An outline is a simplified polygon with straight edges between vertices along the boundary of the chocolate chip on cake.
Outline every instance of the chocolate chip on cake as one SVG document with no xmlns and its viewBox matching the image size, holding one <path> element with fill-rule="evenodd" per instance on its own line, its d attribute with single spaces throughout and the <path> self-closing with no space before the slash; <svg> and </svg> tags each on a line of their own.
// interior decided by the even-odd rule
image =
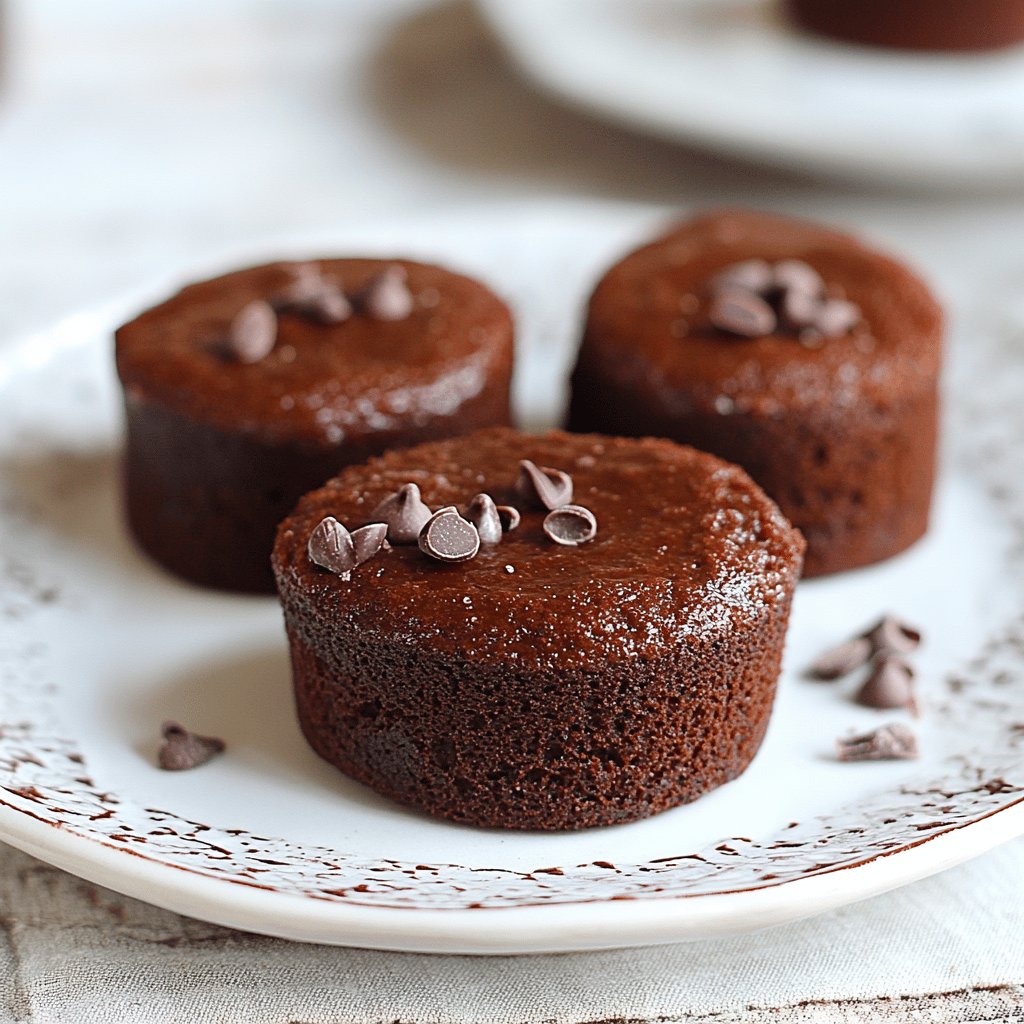
<svg viewBox="0 0 1024 1024">
<path fill-rule="evenodd" d="M 473 498 L 468 507 L 465 518 L 476 527 L 480 542 L 486 544 L 495 544 L 500 542 L 504 531 L 501 518 L 498 509 L 493 500 L 488 494 L 480 493 Z"/>
<path fill-rule="evenodd" d="M 222 349 L 226 357 L 234 361 L 245 364 L 253 364 L 261 361 L 272 351 L 276 343 L 277 331 L 277 318 L 272 306 L 264 300 L 253 300 L 245 305 L 233 318 L 223 342 Z"/>
<path fill-rule="evenodd" d="M 406 483 L 396 492 L 385 499 L 375 508 L 371 516 L 372 521 L 385 523 L 387 527 L 387 540 L 393 544 L 416 544 L 421 531 L 432 515 L 430 508 L 422 501 L 419 486 L 414 483 Z"/>
<path fill-rule="evenodd" d="M 584 506 L 565 505 L 550 512 L 543 521 L 543 531 L 555 543 L 566 546 L 577 546 L 593 540 L 597 531 L 597 522 L 593 513 Z"/>
<path fill-rule="evenodd" d="M 474 525 L 462 517 L 455 506 L 447 506 L 435 513 L 423 528 L 419 536 L 418 543 L 421 551 L 434 559 L 451 563 L 459 563 L 474 558 L 479 550 L 481 539 Z"/>
<path fill-rule="evenodd" d="M 399 321 L 408 318 L 414 309 L 415 301 L 407 283 L 407 273 L 402 266 L 394 264 L 373 276 L 353 298 L 356 308 L 362 313 L 380 321 Z"/>
<path fill-rule="evenodd" d="M 387 525 L 382 523 L 372 523 L 359 528 L 351 532 L 351 537 L 357 567 L 362 564 L 378 553 L 386 545 Z"/>
<path fill-rule="evenodd" d="M 307 546 L 308 554 L 311 561 L 320 567 L 347 579 L 350 573 L 358 564 L 353 539 L 347 528 L 332 516 L 327 516 L 319 522 L 310 535 Z"/>
<path fill-rule="evenodd" d="M 520 471 L 516 486 L 517 495 L 536 506 L 552 510 L 571 503 L 573 495 L 573 484 L 571 476 L 563 471 L 546 467 L 538 467 L 529 459 L 520 461 Z"/>
<path fill-rule="evenodd" d="M 496 508 L 503 531 L 507 533 L 516 529 L 519 525 L 521 521 L 521 516 L 519 511 L 515 507 L 503 505 L 498 505 Z"/>
<path fill-rule="evenodd" d="M 735 287 L 728 287 L 715 292 L 709 314 L 709 321 L 721 331 L 743 337 L 759 337 L 773 334 L 777 324 L 776 314 L 767 301 L 755 293 Z"/>
</svg>

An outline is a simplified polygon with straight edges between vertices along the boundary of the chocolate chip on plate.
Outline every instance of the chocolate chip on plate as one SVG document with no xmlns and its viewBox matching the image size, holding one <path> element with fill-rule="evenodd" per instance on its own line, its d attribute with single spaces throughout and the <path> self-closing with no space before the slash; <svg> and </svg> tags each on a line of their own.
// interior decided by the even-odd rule
<svg viewBox="0 0 1024 1024">
<path fill-rule="evenodd" d="M 597 531 L 597 519 L 590 510 L 578 505 L 565 505 L 550 512 L 543 521 L 544 533 L 557 544 L 568 546 L 578 546 L 593 540 Z"/>
<path fill-rule="evenodd" d="M 530 460 L 521 460 L 519 474 L 515 490 L 523 499 L 541 507 L 552 510 L 571 503 L 573 495 L 573 484 L 571 476 L 563 471 L 546 467 L 538 467 Z"/>
<path fill-rule="evenodd" d="M 461 516 L 455 506 L 448 506 L 437 511 L 424 526 L 418 538 L 418 543 L 421 551 L 430 557 L 444 562 L 457 563 L 472 559 L 479 552 L 480 538 L 475 526 Z"/>
<path fill-rule="evenodd" d="M 856 701 L 864 706 L 879 709 L 907 708 L 913 710 L 916 704 L 913 691 L 914 670 L 899 655 L 881 654 L 875 660 L 870 674 L 856 695 Z"/>
<path fill-rule="evenodd" d="M 372 513 L 371 520 L 383 523 L 387 525 L 387 541 L 392 544 L 410 544 L 417 543 L 420 533 L 432 514 L 431 510 L 422 500 L 419 487 L 414 483 L 407 483 L 383 500 Z"/>
<path fill-rule="evenodd" d="M 837 739 L 836 744 L 837 759 L 844 762 L 916 759 L 919 755 L 918 745 L 914 733 L 907 727 L 899 723 L 891 723 L 865 734 Z"/>
<path fill-rule="evenodd" d="M 865 634 L 876 652 L 904 654 L 916 649 L 922 641 L 922 631 L 916 627 L 889 613 Z"/>
<path fill-rule="evenodd" d="M 860 636 L 844 642 L 826 651 L 810 665 L 809 674 L 816 678 L 824 680 L 833 680 L 841 677 L 867 663 L 872 653 L 872 643 L 864 636 Z"/>
<path fill-rule="evenodd" d="M 187 770 L 200 766 L 225 750 L 225 742 L 219 738 L 200 735 L 192 732 L 175 722 L 163 722 L 161 729 L 163 740 L 158 752 L 158 764 L 161 769 L 169 771 Z"/>
</svg>

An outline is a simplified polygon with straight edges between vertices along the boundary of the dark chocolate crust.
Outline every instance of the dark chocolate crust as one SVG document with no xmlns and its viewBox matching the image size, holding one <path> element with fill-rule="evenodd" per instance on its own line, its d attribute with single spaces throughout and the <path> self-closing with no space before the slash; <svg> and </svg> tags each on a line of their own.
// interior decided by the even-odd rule
<svg viewBox="0 0 1024 1024">
<path fill-rule="evenodd" d="M 761 744 L 773 700 L 793 590 L 799 575 L 804 541 L 742 470 L 672 442 L 547 433 L 538 437 L 497 429 L 386 455 L 342 474 L 303 500 L 279 530 L 273 558 L 289 638 L 298 716 L 307 740 L 324 759 L 387 797 L 454 821 L 508 829 L 574 829 L 635 820 L 698 797 L 743 772 Z M 307 538 L 323 517 L 331 514 L 352 528 L 365 524 L 377 502 L 406 482 L 416 482 L 430 506 L 465 505 L 481 490 L 523 511 L 522 525 L 467 563 L 443 566 L 409 545 L 384 550 L 344 580 L 311 564 Z M 573 474 L 576 501 L 591 509 L 599 522 L 596 540 L 577 549 L 555 545 L 542 534 L 543 511 L 526 508 L 512 490 L 523 457 Z"/>
<path fill-rule="evenodd" d="M 909 269 L 840 232 L 786 218 L 745 211 L 721 211 L 698 217 L 630 255 L 609 270 L 591 296 L 582 346 L 573 376 L 569 429 L 667 437 L 744 465 L 809 541 L 804 576 L 823 575 L 873 563 L 903 551 L 926 532 L 935 470 L 942 314 L 925 285 Z M 725 336 L 707 324 L 709 278 L 728 265 L 751 258 L 803 260 L 860 307 L 865 325 L 856 336 L 830 339 L 819 349 L 807 349 L 789 334 L 747 339 Z"/>
<path fill-rule="evenodd" d="M 970 51 L 996 49 L 1024 42 L 1024 3 L 1018 0 L 859 0 L 785 0 L 787 12 L 801 26 L 817 33 L 842 40 L 865 45 L 923 51 Z"/>
<path fill-rule="evenodd" d="M 215 344 L 239 309 L 253 299 L 277 296 L 294 278 L 290 263 L 280 263 L 247 269 L 191 286 L 122 327 L 116 335 L 117 368 L 125 391 L 127 430 L 124 491 L 129 527 L 142 548 L 161 565 L 191 582 L 222 589 L 270 593 L 275 589 L 268 559 L 277 525 L 300 497 L 343 467 L 390 449 L 510 422 L 509 392 L 513 354 L 513 327 L 508 307 L 482 284 L 438 267 L 399 260 L 336 259 L 312 261 L 349 291 L 357 291 L 373 274 L 397 263 L 405 268 L 416 305 L 408 319 L 389 323 L 360 315 L 330 327 L 288 312 L 279 314 L 277 343 L 269 356 L 252 365 L 226 361 Z"/>
</svg>

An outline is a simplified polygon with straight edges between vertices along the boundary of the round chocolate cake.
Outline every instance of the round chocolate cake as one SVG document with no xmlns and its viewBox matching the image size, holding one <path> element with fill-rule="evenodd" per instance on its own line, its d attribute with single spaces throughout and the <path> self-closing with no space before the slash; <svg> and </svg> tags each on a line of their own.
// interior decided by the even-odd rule
<svg viewBox="0 0 1024 1024">
<path fill-rule="evenodd" d="M 279 529 L 273 559 L 289 639 L 298 717 L 308 742 L 323 758 L 385 796 L 449 820 L 508 829 L 575 829 L 635 820 L 693 799 L 742 773 L 761 744 L 771 710 L 793 591 L 800 572 L 804 541 L 740 468 L 670 441 L 547 433 L 538 437 L 495 428 L 386 455 L 347 470 L 303 499 Z"/>
<path fill-rule="evenodd" d="M 608 271 L 591 296 L 583 341 L 572 381 L 570 429 L 636 436 L 657 435 L 692 445 L 744 466 L 808 540 L 805 576 L 820 575 L 877 562 L 904 550 L 926 532 L 935 470 L 942 313 L 926 286 L 905 266 L 832 229 L 763 213 L 729 210 L 700 216 L 628 256 Z"/>
<path fill-rule="evenodd" d="M 482 284 L 438 267 L 406 261 L 327 259 L 254 267 L 191 286 L 122 327 L 116 337 L 117 368 L 125 393 L 127 420 L 125 492 L 129 526 L 141 547 L 166 568 L 194 583 L 237 591 L 273 592 L 269 558 L 277 524 L 301 496 L 343 467 L 393 448 L 509 422 L 509 390 L 513 356 L 513 325 L 507 306 Z"/>
<path fill-rule="evenodd" d="M 849 42 L 865 45 L 923 51 L 972 51 L 998 49 L 1024 41 L 1024 3 L 1018 0 L 873 0 L 785 0 L 787 11 L 797 23 L 814 32 Z"/>
</svg>

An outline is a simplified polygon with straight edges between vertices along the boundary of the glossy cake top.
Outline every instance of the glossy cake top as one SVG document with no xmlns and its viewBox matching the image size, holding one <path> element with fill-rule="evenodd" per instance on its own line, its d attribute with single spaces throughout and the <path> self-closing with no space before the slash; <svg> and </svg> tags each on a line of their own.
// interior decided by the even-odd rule
<svg viewBox="0 0 1024 1024">
<path fill-rule="evenodd" d="M 804 540 L 744 471 L 709 455 L 666 441 L 552 433 L 536 436 L 499 428 L 392 453 L 348 470 L 306 497 L 279 529 L 273 564 L 283 598 L 302 613 L 290 618 L 339 632 L 357 629 L 393 642 L 425 643 L 469 660 L 492 657 L 522 659 L 543 669 L 596 668 L 604 662 L 664 656 L 683 646 L 715 641 L 735 626 L 762 622 L 766 610 L 787 599 L 801 567 Z M 496 544 L 483 544 L 471 560 L 449 565 L 427 556 L 415 544 L 386 547 L 343 578 L 313 564 L 308 553 L 309 537 L 325 517 L 335 517 L 351 531 L 368 523 L 379 503 L 407 483 L 416 483 L 431 510 L 454 504 L 462 513 L 479 492 L 521 511 L 521 523 Z M 547 510 L 529 505 L 515 489 L 522 459 L 571 474 L 574 503 L 591 511 L 598 522 L 595 539 L 575 547 L 556 543 L 543 530 Z"/>
<path fill-rule="evenodd" d="M 660 390 L 670 406 L 674 395 L 685 394 L 692 407 L 714 411 L 749 411 L 768 416 L 784 408 L 886 402 L 896 395 L 932 386 L 941 358 L 942 312 L 926 285 L 906 267 L 841 232 L 793 219 L 745 210 L 723 210 L 697 217 L 629 255 L 609 270 L 595 289 L 590 302 L 585 343 L 588 360 L 614 379 L 641 381 Z M 724 272 L 752 259 L 777 266 L 783 261 L 802 263 L 819 275 L 831 298 L 856 308 L 856 323 L 849 331 L 808 344 L 797 331 L 781 328 L 749 338 L 721 331 L 713 322 L 717 278 Z"/>
<path fill-rule="evenodd" d="M 438 267 L 404 260 L 323 259 L 252 267 L 192 285 L 123 326 L 117 333 L 117 365 L 129 401 L 153 401 L 224 429 L 257 433 L 260 437 L 331 444 L 449 415 L 478 393 L 496 367 L 507 367 L 511 358 L 512 322 L 507 306 L 481 283 Z M 357 306 L 340 322 L 329 323 L 294 306 L 282 306 L 280 299 L 312 273 L 350 297 L 360 295 L 377 276 L 390 271 L 399 273 L 410 303 L 406 313 L 391 320 L 368 314 Z M 237 314 L 254 301 L 276 305 L 276 337 L 268 353 L 250 363 L 225 356 L 224 341 Z"/>
</svg>

